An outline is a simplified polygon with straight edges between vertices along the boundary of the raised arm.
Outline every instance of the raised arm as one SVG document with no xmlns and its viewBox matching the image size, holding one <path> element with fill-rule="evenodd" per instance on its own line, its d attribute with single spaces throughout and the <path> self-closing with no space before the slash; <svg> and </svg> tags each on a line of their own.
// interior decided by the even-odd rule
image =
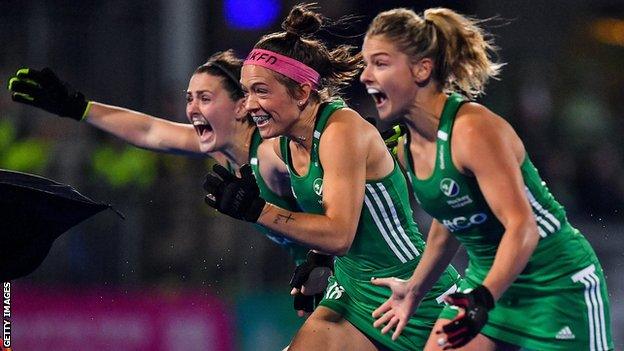
<svg viewBox="0 0 624 351">
<path fill-rule="evenodd" d="M 88 101 L 83 94 L 72 89 L 69 85 L 58 78 L 51 69 L 46 68 L 40 71 L 27 68 L 19 70 L 9 81 L 9 90 L 14 101 L 30 105 L 60 116 L 80 120 L 85 120 L 96 127 L 139 147 L 158 151 L 195 154 L 200 152 L 198 141 L 192 126 L 168 121 L 144 114 L 119 107 Z"/>
<path fill-rule="evenodd" d="M 197 134 L 192 125 L 173 122 L 120 107 L 90 101 L 88 111 L 85 117 L 86 122 L 123 140 L 136 146 L 147 149 L 171 153 L 200 154 Z"/>
</svg>

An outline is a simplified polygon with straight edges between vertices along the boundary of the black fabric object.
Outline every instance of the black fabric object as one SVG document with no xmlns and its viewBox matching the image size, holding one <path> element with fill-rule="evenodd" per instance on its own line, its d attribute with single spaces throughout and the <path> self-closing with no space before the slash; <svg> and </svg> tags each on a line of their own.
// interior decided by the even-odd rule
<svg viewBox="0 0 624 351">
<path fill-rule="evenodd" d="M 314 310 L 320 303 L 324 296 L 324 293 L 320 293 L 313 295 L 305 295 L 299 292 L 294 296 L 293 301 L 293 306 L 296 311 L 300 311 L 301 310 L 307 313 L 312 313 Z"/>
<path fill-rule="evenodd" d="M 289 284 L 293 288 L 301 289 L 308 281 L 312 272 L 316 270 L 321 271 L 327 271 L 327 274 L 315 274 L 315 279 L 317 275 L 323 277 L 333 274 L 334 268 L 334 256 L 320 253 L 310 250 L 307 254 L 304 262 L 296 266 L 295 270 Z M 324 291 L 327 282 L 325 280 L 325 286 L 321 289 Z"/>
<path fill-rule="evenodd" d="M 0 281 L 8 281 L 22 277 L 31 273 L 43 262 L 55 240 L 66 231 L 86 219 L 106 209 L 112 209 L 111 205 L 96 202 L 84 196 L 70 186 L 58 183 L 43 177 L 24 173 L 5 170 L 0 170 Z"/>
<path fill-rule="evenodd" d="M 306 261 L 296 267 L 289 284 L 291 287 L 300 289 L 306 284 L 306 292 L 310 289 L 318 292 L 312 295 L 305 295 L 300 292 L 294 296 L 293 306 L 295 310 L 302 310 L 306 312 L 312 312 L 318 305 L 322 299 L 327 285 L 329 276 L 333 274 L 334 270 L 334 258 L 333 256 L 315 252 L 311 250 L 307 252 Z M 311 280 L 313 281 L 312 286 L 307 285 Z"/>
</svg>

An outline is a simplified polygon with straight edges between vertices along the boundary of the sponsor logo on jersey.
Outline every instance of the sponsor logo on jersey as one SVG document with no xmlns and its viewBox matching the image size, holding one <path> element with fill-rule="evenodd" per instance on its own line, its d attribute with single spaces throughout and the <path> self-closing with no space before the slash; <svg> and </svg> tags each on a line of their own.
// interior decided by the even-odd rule
<svg viewBox="0 0 624 351">
<path fill-rule="evenodd" d="M 443 225 L 452 232 L 469 228 L 475 225 L 483 224 L 489 217 L 484 213 L 477 213 L 467 217 L 463 216 L 459 216 L 451 219 L 443 219 L 442 222 Z"/>
<path fill-rule="evenodd" d="M 557 333 L 555 337 L 556 339 L 565 340 L 575 339 L 575 335 L 572 332 L 569 326 L 565 326 Z"/>
<path fill-rule="evenodd" d="M 445 178 L 441 180 L 440 185 L 440 189 L 443 193 L 445 195 L 448 197 L 454 197 L 458 195 L 460 191 L 460 188 L 456 181 L 450 178 Z"/>
<path fill-rule="evenodd" d="M 441 170 L 444 170 L 445 168 L 444 148 L 444 144 L 440 144 L 442 145 L 439 145 L 439 153 L 438 157 L 439 161 L 439 166 Z"/>
<path fill-rule="evenodd" d="M 322 196 L 323 186 L 323 179 L 321 178 L 316 178 L 313 183 L 313 190 L 318 196 Z"/>
<path fill-rule="evenodd" d="M 460 208 L 469 204 L 473 203 L 473 201 L 470 197 L 469 195 L 464 195 L 453 199 L 447 200 L 447 204 L 452 208 Z"/>
</svg>

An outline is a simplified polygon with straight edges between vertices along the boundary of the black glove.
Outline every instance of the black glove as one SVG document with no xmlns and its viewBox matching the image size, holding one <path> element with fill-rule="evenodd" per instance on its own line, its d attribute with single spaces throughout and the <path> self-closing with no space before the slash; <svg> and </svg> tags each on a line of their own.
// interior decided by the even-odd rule
<svg viewBox="0 0 624 351">
<path fill-rule="evenodd" d="M 220 165 L 217 164 L 213 166 L 213 173 L 209 173 L 206 177 L 204 188 L 208 193 L 205 198 L 206 203 L 220 212 L 235 218 L 251 222 L 256 222 L 260 215 L 266 203 L 264 199 L 262 199 L 251 168 L 249 164 L 244 165 L 240 168 L 241 178 L 236 176 Z"/>
<path fill-rule="evenodd" d="M 303 311 L 309 313 L 313 312 L 316 307 L 317 307 L 324 296 L 324 292 L 312 295 L 305 295 L 299 291 L 294 297 L 293 306 L 296 311 Z"/>
<path fill-rule="evenodd" d="M 62 81 L 47 67 L 40 71 L 28 68 L 24 68 L 17 71 L 16 75 L 10 79 L 8 88 L 14 101 L 34 106 L 63 117 L 68 117 L 79 121 L 83 118 L 88 106 L 88 103 L 83 94 L 74 90 L 66 83 Z"/>
<path fill-rule="evenodd" d="M 294 297 L 294 310 L 303 310 L 311 313 L 323 297 L 329 276 L 333 275 L 334 261 L 333 256 L 309 251 L 307 255 L 306 261 L 296 267 L 290 282 L 290 287 L 300 289 L 305 286 L 306 293 L 305 295 L 300 292 Z"/>
<path fill-rule="evenodd" d="M 488 319 L 488 313 L 494 306 L 494 298 L 488 289 L 484 285 L 479 285 L 468 293 L 455 293 L 451 294 L 445 299 L 447 303 L 464 309 L 464 313 L 459 315 L 449 323 L 442 327 L 443 332 L 447 335 L 447 344 L 443 349 L 458 348 L 464 346 L 477 335 L 486 323 Z"/>
</svg>

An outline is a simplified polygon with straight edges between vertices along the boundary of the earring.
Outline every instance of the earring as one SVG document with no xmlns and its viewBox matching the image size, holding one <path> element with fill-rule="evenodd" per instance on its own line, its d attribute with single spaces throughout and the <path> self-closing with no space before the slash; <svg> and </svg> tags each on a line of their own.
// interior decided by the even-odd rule
<svg viewBox="0 0 624 351">
<path fill-rule="evenodd" d="M 300 106 L 301 106 L 305 103 L 303 102 L 305 101 L 302 100 L 298 101 L 297 105 L 298 104 Z"/>
</svg>

